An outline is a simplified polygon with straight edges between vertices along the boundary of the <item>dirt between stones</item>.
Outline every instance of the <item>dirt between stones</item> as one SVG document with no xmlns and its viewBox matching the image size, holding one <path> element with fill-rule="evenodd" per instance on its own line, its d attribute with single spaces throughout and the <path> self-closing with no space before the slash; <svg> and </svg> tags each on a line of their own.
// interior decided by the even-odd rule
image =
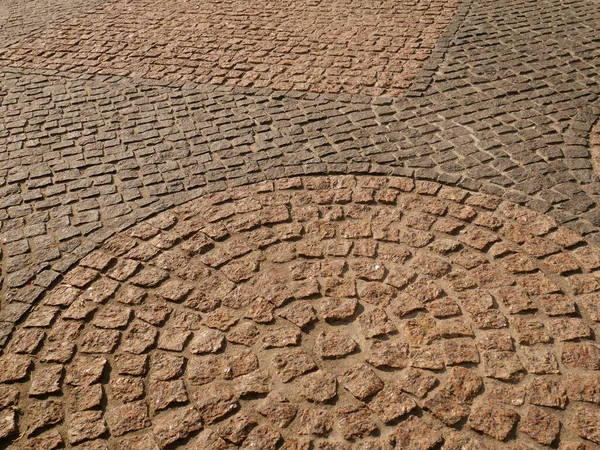
<svg viewBox="0 0 600 450">
<path fill-rule="evenodd" d="M 551 218 L 494 197 L 407 178 L 333 176 L 293 178 L 238 188 L 207 196 L 150 219 L 113 238 L 70 271 L 16 329 L 0 361 L 0 445 L 12 448 L 158 449 L 387 449 L 533 448 L 596 449 L 600 443 L 600 349 L 598 345 L 600 252 L 573 231 L 560 226 Z"/>
</svg>

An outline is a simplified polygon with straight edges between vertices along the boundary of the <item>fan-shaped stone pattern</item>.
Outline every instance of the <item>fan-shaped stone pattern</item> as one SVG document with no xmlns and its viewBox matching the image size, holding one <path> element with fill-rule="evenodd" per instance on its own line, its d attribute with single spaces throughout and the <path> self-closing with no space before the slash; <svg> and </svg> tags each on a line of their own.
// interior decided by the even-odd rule
<svg viewBox="0 0 600 450">
<path fill-rule="evenodd" d="M 600 411 L 599 281 L 600 252 L 571 230 L 558 226 L 553 219 L 490 196 L 405 178 L 339 176 L 295 178 L 234 189 L 200 199 L 146 221 L 113 238 L 71 270 L 17 329 L 0 361 L 0 436 L 14 448 L 54 448 L 60 441 L 72 446 L 83 442 L 95 448 L 168 448 L 171 444 L 189 448 L 310 448 L 322 449 L 495 448 L 543 448 L 561 442 L 561 448 L 597 448 Z"/>
</svg>

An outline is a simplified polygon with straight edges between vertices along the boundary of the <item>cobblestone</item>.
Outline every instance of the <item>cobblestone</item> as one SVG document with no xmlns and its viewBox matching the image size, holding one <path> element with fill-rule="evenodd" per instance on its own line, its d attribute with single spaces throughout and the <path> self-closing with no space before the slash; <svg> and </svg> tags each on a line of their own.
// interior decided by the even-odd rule
<svg viewBox="0 0 600 450">
<path fill-rule="evenodd" d="M 600 13 L 588 0 L 513 0 L 492 5 L 475 0 L 438 0 L 363 2 L 207 2 L 198 8 L 187 1 L 13 2 L 0 8 L 0 438 L 14 448 L 157 448 L 187 446 L 286 448 L 596 448 L 598 441 L 598 280 L 599 106 L 597 26 Z M 215 385 L 214 399 L 198 394 Z"/>
<path fill-rule="evenodd" d="M 249 86 L 282 90 L 290 89 L 334 93 L 344 92 L 374 95 L 387 94 L 395 95 L 405 91 L 435 47 L 436 41 L 460 4 L 460 0 L 436 0 L 368 3 L 337 0 L 330 2 L 237 2 L 225 5 L 219 1 L 205 2 L 200 9 L 194 2 L 145 1 L 111 2 L 103 9 L 96 9 L 49 28 L 29 38 L 22 39 L 2 52 L 2 59 L 9 65 L 31 68 L 50 68 L 66 71 L 89 72 L 173 81 Z M 232 144 L 252 144 L 253 138 L 238 135 Z M 356 111 L 357 120 L 373 119 L 374 113 Z M 143 128 L 141 139 L 156 137 L 156 131 Z M 139 16 L 144 16 L 144 25 L 152 28 L 151 34 L 140 28 Z M 225 151 L 231 145 L 220 145 Z"/>
<path fill-rule="evenodd" d="M 198 442 L 230 443 L 240 448 L 292 446 L 299 434 L 316 448 L 334 445 L 356 446 L 376 442 L 398 448 L 453 448 L 454 442 L 477 442 L 478 448 L 543 447 L 566 441 L 597 445 L 599 347 L 595 334 L 577 330 L 598 330 L 598 321 L 588 315 L 587 294 L 577 294 L 569 279 L 582 276 L 597 277 L 598 267 L 590 264 L 575 272 L 558 273 L 545 264 L 547 256 L 504 233 L 524 217 L 533 224 L 546 223 L 544 228 L 534 228 L 540 246 L 554 246 L 555 254 L 572 259 L 593 253 L 595 246 L 582 237 L 565 243 L 563 226 L 541 214 L 494 197 L 483 203 L 479 195 L 457 188 L 450 200 L 436 184 L 405 184 L 397 177 L 299 177 L 293 186 L 269 182 L 207 195 L 142 222 L 138 227 L 116 235 L 82 261 L 95 276 L 82 278 L 82 265 L 71 269 L 46 298 L 56 299 L 63 292 L 70 299 L 53 307 L 41 305 L 18 327 L 0 361 L 0 409 L 6 415 L 1 430 L 10 446 L 31 446 L 52 430 L 70 444 L 102 442 L 110 448 L 129 448 L 141 432 L 149 449 Z M 426 242 L 401 240 L 402 233 L 430 222 L 424 214 L 434 202 L 438 211 L 434 224 L 468 203 L 472 211 L 451 234 L 437 231 Z M 145 243 L 159 250 L 125 275 L 119 272 L 116 288 L 99 302 L 82 299 L 134 250 Z M 528 282 L 531 272 L 550 278 L 573 308 L 546 314 L 547 295 Z M 286 210 L 287 221 L 238 229 L 237 224 L 272 207 L 273 201 Z M 375 185 L 370 203 L 338 200 L 329 193 L 360 190 L 367 184 Z M 533 270 L 508 276 L 503 261 L 512 254 L 530 258 Z M 128 283 L 158 272 L 137 302 L 129 302 Z M 331 289 L 352 302 L 348 312 L 332 315 Z M 196 272 L 156 267 L 183 254 Z M 391 275 L 405 267 L 425 267 L 399 285 Z M 246 275 L 231 282 L 230 266 L 253 260 Z M 397 301 L 414 296 L 416 302 L 409 313 L 397 314 Z M 206 250 L 190 255 L 188 241 L 202 235 Z M 80 320 L 69 313 L 78 302 L 94 305 Z M 184 236 L 165 248 L 155 237 L 162 233 Z M 441 300 L 453 302 L 453 315 L 436 314 Z M 374 237 L 375 225 L 385 216 L 387 233 Z M 481 275 L 484 266 L 499 279 L 510 283 L 493 283 Z M 267 243 L 250 238 L 260 230 L 274 237 Z M 326 250 L 339 241 L 347 243 L 343 252 L 331 254 Z M 306 241 L 320 251 L 310 255 L 298 251 Z M 388 327 L 363 327 L 365 315 Z M 485 230 L 479 217 L 494 217 L 494 228 Z M 385 267 L 376 277 L 364 277 L 366 268 Z M 75 336 L 61 331 L 68 322 L 78 324 Z M 290 246 L 288 258 L 271 250 L 283 244 Z M 455 256 L 467 253 L 477 256 L 478 265 Z M 71 286 L 67 281 L 84 280 L 85 291 Z M 306 296 L 300 283 L 310 280 L 314 286 Z M 488 245 L 461 236 L 484 235 Z M 319 214 L 306 219 L 306 207 L 313 205 Z M 214 220 L 206 211 L 229 211 Z M 340 209 L 333 219 L 327 215 L 333 205 Z M 160 224 L 159 233 L 141 231 Z M 288 235 L 291 225 L 298 225 L 298 234 Z M 506 251 L 497 253 L 490 249 L 501 244 Z M 17 421 L 12 410 L 25 411 Z M 209 238 L 218 224 L 218 239 Z M 374 224 L 366 233 L 362 224 Z"/>
<path fill-rule="evenodd" d="M 15 43 L 31 35 L 36 32 L 40 32 L 46 28 L 67 20 L 71 17 L 87 11 L 103 4 L 108 0 L 77 1 L 79 0 L 62 0 L 50 2 L 41 0 L 35 0 L 26 2 L 22 1 L 11 2 L 3 6 L 0 12 L 0 47 L 5 47 Z M 44 175 L 43 171 L 39 172 L 39 176 Z"/>
<path fill-rule="evenodd" d="M 446 93 L 439 88 L 445 76 L 457 77 L 451 72 L 451 56 L 460 59 L 462 47 L 469 48 L 469 40 L 463 43 L 457 36 L 454 46 L 449 47 L 445 65 L 432 79 L 431 86 L 423 98 L 392 99 L 387 107 L 397 112 L 380 118 L 377 124 L 354 120 L 353 111 L 358 108 L 378 109 L 381 106 L 374 100 L 371 105 L 348 103 L 342 95 L 337 98 L 315 97 L 304 94 L 298 98 L 218 88 L 209 85 L 186 85 L 178 87 L 143 85 L 125 79 L 95 77 L 80 80 L 69 74 L 29 75 L 4 68 L 4 90 L 8 94 L 5 103 L 23 108 L 23 114 L 30 115 L 27 105 L 44 102 L 43 115 L 73 121 L 85 116 L 86 124 L 72 125 L 78 129 L 64 133 L 77 135 L 70 140 L 78 143 L 79 152 L 66 152 L 60 148 L 42 160 L 39 154 L 63 141 L 61 130 L 58 134 L 43 131 L 47 143 L 35 138 L 35 146 L 8 139 L 4 179 L 8 180 L 3 239 L 11 245 L 20 238 L 10 232 L 23 221 L 8 210 L 24 202 L 32 208 L 28 227 L 45 226 L 48 234 L 30 237 L 31 257 L 6 251 L 6 286 L 17 288 L 26 285 L 37 272 L 41 287 L 53 281 L 46 274 L 59 272 L 86 253 L 92 244 L 108 237 L 115 225 L 118 230 L 158 210 L 165 209 L 173 200 L 162 201 L 164 196 L 178 202 L 200 194 L 197 188 L 209 183 L 207 189 L 221 189 L 224 183 L 238 185 L 278 176 L 317 171 L 394 171 L 429 178 L 422 168 L 411 166 L 416 150 L 425 145 L 433 148 L 443 141 L 447 146 L 432 160 L 440 162 L 434 179 L 506 195 L 509 199 L 526 202 L 536 209 L 555 208 L 555 218 L 587 233 L 596 231 L 593 224 L 584 222 L 588 218 L 593 222 L 593 209 L 584 214 L 580 207 L 593 208 L 593 200 L 583 192 L 595 193 L 591 169 L 583 181 L 558 172 L 554 160 L 536 161 L 536 168 L 528 177 L 540 177 L 536 191 L 520 188 L 525 168 L 519 170 L 520 175 L 511 183 L 494 184 L 496 178 L 473 179 L 462 166 L 457 172 L 446 172 L 458 148 L 451 145 L 459 127 L 465 135 L 477 140 L 481 129 L 471 130 L 456 118 L 432 111 L 427 99 L 436 99 L 438 105 L 446 104 L 456 109 L 454 98 L 464 97 L 459 88 Z M 492 156 L 488 150 L 473 148 L 479 162 L 511 161 L 511 167 L 504 164 L 497 166 L 516 172 L 511 168 L 529 164 L 515 156 L 502 154 L 512 136 L 509 130 L 496 136 L 499 146 Z M 134 139 L 136 126 L 122 120 L 134 109 L 141 123 L 157 123 L 163 120 L 158 111 L 180 111 L 165 118 L 165 128 L 153 126 L 158 135 L 148 140 L 145 135 Z M 437 132 L 417 136 L 410 130 L 420 129 L 424 120 L 420 113 L 436 116 Z M 252 136 L 252 143 L 239 146 L 235 137 L 229 137 L 234 123 L 238 134 Z M 41 178 L 50 183 L 40 187 L 41 197 L 23 197 Z M 7 135 L 23 135 L 20 128 L 12 128 L 12 116 L 4 118 Z M 564 121 L 562 109 L 545 109 L 544 116 Z M 482 21 L 494 19 L 485 15 L 476 15 L 476 4 L 468 18 L 476 25 Z M 590 103 L 590 98 L 557 104 L 578 112 L 578 102 Z M 81 188 L 72 177 L 85 175 L 93 185 Z M 522 109 L 538 108 L 537 100 L 520 99 Z M 141 138 L 147 145 L 162 143 L 151 154 L 139 147 Z M 393 117 L 405 124 L 397 131 L 384 117 Z M 69 206 L 68 185 L 78 202 L 75 208 Z M 511 129 L 518 132 L 520 124 L 528 121 L 511 119 Z M 570 128 L 548 129 L 548 134 L 565 134 Z M 513 101 L 508 93 L 496 101 L 505 105 Z M 112 144 L 130 147 L 117 156 Z M 343 146 L 337 139 L 337 129 L 347 137 Z M 112 192 L 110 200 L 93 183 Z M 32 133 L 39 134 L 39 119 L 30 128 Z M 566 134 L 552 146 L 565 146 Z M 103 117 L 111 116 L 111 125 L 103 125 Z M 34 268 L 23 268 L 30 261 L 38 261 Z M 592 67 L 582 75 L 587 79 L 593 75 Z M 463 79 L 469 80 L 473 70 L 463 73 Z M 111 98 L 123 98 L 118 108 Z M 594 84 L 589 86 L 589 96 L 595 95 Z M 292 125 L 305 116 L 305 125 Z M 346 143 L 354 142 L 354 149 L 348 152 Z M 561 31 L 561 22 L 554 25 L 553 31 Z M 578 144 L 586 158 L 585 144 Z M 157 109 L 138 104 L 157 104 Z M 538 170 L 537 167 L 546 163 L 548 169 Z M 16 171 L 19 164 L 29 169 Z M 544 146 L 544 136 L 536 138 Z M 44 271 L 51 264 L 54 272 Z M 302 128 L 301 135 L 291 130 Z M 59 222 L 68 228 L 57 228 Z M 219 111 L 230 119 L 220 117 Z M 377 162 L 370 155 L 378 155 Z"/>
</svg>

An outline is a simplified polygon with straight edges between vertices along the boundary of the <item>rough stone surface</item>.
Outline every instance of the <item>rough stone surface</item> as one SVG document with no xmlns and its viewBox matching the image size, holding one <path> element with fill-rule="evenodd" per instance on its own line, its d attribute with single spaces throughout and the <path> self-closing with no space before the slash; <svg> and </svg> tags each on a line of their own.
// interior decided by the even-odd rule
<svg viewBox="0 0 600 450">
<path fill-rule="evenodd" d="M 434 49 L 437 40 L 461 2 L 457 0 L 425 0 L 417 2 L 404 1 L 400 4 L 387 0 L 376 5 L 365 1 L 359 4 L 338 0 L 325 4 L 306 1 L 275 4 L 265 0 L 260 3 L 240 2 L 225 7 L 218 1 L 207 2 L 199 9 L 189 2 L 112 2 L 105 8 L 96 8 L 21 40 L 2 55 L 5 63 L 29 68 L 50 67 L 68 71 L 85 71 L 152 79 L 260 87 L 281 90 L 305 90 L 334 93 L 343 92 L 373 95 L 387 94 L 396 95 L 406 90 Z M 108 48 L 123 41 L 124 37 L 140 30 L 139 15 L 144 16 L 147 24 L 160 23 L 160 27 L 150 36 L 140 39 L 129 40 L 110 61 L 99 55 L 108 56 Z M 47 57 L 48 53 L 36 51 L 42 42 L 52 44 L 47 52 L 61 52 L 62 58 Z M 79 39 L 74 46 L 72 37 L 80 35 L 84 30 L 88 39 Z M 102 37 L 107 40 L 101 50 L 93 46 Z M 355 9 L 364 10 L 365 15 L 356 16 Z M 143 50 L 149 45 L 153 47 L 152 53 Z M 188 61 L 184 67 L 178 63 L 183 59 Z M 29 56 L 23 62 L 23 52 Z"/>
<path fill-rule="evenodd" d="M 598 7 L 588 0 L 513 0 L 492 4 L 476 0 L 281 2 L 69 1 L 14 1 L 0 8 L 0 448 L 146 449 L 183 447 L 316 449 L 537 448 L 593 449 L 598 447 L 600 346 L 598 215 L 600 133 Z"/>
<path fill-rule="evenodd" d="M 404 177 L 299 177 L 295 183 L 269 182 L 208 195 L 172 209 L 110 239 L 99 256 L 86 258 L 85 265 L 98 267 L 91 286 L 129 260 L 129 252 L 155 238 L 142 231 L 152 226 L 179 237 L 166 247 L 163 241 L 128 274 L 120 273 L 112 294 L 96 303 L 83 318 L 69 318 L 78 299 L 53 307 L 50 321 L 44 308 L 21 323 L 7 347 L 10 351 L 1 356 L 0 408 L 4 411 L 26 410 L 22 423 L 6 413 L 5 439 L 13 439 L 24 425 L 26 444 L 48 431 L 59 430 L 70 444 L 102 442 L 127 448 L 140 433 L 160 449 L 184 442 L 229 442 L 240 448 L 291 446 L 299 435 L 342 445 L 386 442 L 397 448 L 433 448 L 443 442 L 477 442 L 489 449 L 505 445 L 549 446 L 568 440 L 595 443 L 599 396 L 600 349 L 594 335 L 577 331 L 596 326 L 588 312 L 590 295 L 574 293 L 572 279 L 595 273 L 586 269 L 558 274 L 543 264 L 547 256 L 537 256 L 512 233 L 522 216 L 539 225 L 546 216 L 508 202 L 486 198 L 457 188 L 450 191 L 435 183 L 403 183 Z M 551 221 L 543 233 L 536 227 L 538 245 L 556 248 L 555 254 L 574 259 L 595 249 L 584 237 L 563 242 L 569 231 Z M 427 213 L 436 225 L 451 213 L 468 205 L 471 210 L 464 220 L 454 217 L 459 233 L 437 231 L 424 241 L 400 237 L 420 228 Z M 569 308 L 547 315 L 549 296 L 539 293 L 545 276 L 582 315 L 575 317 Z M 285 221 L 239 229 L 239 225 L 275 205 L 286 209 Z M 512 273 L 505 264 L 507 258 L 528 258 L 537 264 L 535 283 L 531 271 Z M 139 280 L 149 280 L 137 302 L 122 302 L 132 279 Z M 484 233 L 492 244 L 460 243 L 461 233 Z M 187 255 L 188 243 L 201 233 L 207 246 L 203 252 Z M 382 201 L 360 202 L 356 193 L 368 188 Z M 243 277 L 231 277 L 230 268 L 248 263 L 252 269 Z M 49 297 L 57 299 L 55 292 L 69 292 L 69 284 L 61 282 L 50 288 Z M 441 300 L 455 303 L 452 315 L 438 314 Z M 385 266 L 383 274 L 365 279 L 365 267 Z M 64 323 L 78 322 L 76 346 Z M 375 324 L 387 324 L 384 333 L 369 333 Z M 493 227 L 476 224 L 492 215 Z M 410 429 L 424 429 L 422 436 L 411 434 Z M 184 253 L 186 264 L 173 263 Z M 401 284 L 397 274 L 409 272 Z M 425 260 L 428 270 L 418 270 Z M 491 250 L 501 244 L 503 252 Z"/>
</svg>

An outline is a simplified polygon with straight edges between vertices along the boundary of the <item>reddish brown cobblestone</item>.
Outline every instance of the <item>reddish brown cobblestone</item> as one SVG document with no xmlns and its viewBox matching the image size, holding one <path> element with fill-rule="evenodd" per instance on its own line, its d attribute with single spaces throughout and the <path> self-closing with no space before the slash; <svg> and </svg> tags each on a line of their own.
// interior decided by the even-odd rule
<svg viewBox="0 0 600 450">
<path fill-rule="evenodd" d="M 553 248 L 551 255 L 581 261 L 595 249 L 543 215 L 501 200 L 457 190 L 450 197 L 440 185 L 399 178 L 338 176 L 298 178 L 295 183 L 269 182 L 208 195 L 150 219 L 109 240 L 68 273 L 18 328 L 0 359 L 0 438 L 12 448 L 55 447 L 60 441 L 75 448 L 195 448 L 310 448 L 346 448 L 350 449 L 391 448 L 548 448 L 565 441 L 591 449 L 598 448 L 600 348 L 596 337 L 599 323 L 590 296 L 599 291 L 575 293 L 572 277 L 596 278 L 598 266 L 588 264 L 576 272 L 557 273 L 549 268 L 538 247 Z M 425 239 L 410 239 L 453 214 L 458 225 L 451 233 L 435 230 Z M 518 223 L 537 237 L 536 249 L 511 238 Z M 525 272 L 506 270 L 506 259 L 528 258 L 533 266 Z M 129 270 L 119 270 L 140 247 L 153 249 Z M 369 185 L 374 193 L 367 203 L 344 200 Z M 88 295 L 107 280 L 114 280 L 115 288 L 99 299 Z M 468 207 L 469 213 L 458 219 L 455 212 Z M 239 229 L 254 216 L 254 225 Z M 179 260 L 195 270 L 182 270 Z M 132 285 L 143 295 L 131 295 Z"/>
<path fill-rule="evenodd" d="M 73 16 L 83 12 L 87 12 L 97 6 L 107 2 L 107 0 L 55 0 L 51 1 L 43 0 L 36 0 L 24 1 L 18 0 L 5 3 L 0 9 L 0 47 L 4 47 L 20 40 L 51 25 L 67 20 Z"/>
<path fill-rule="evenodd" d="M 53 26 L 0 52 L 0 60 L 5 65 L 118 75 L 174 81 L 249 86 L 279 90 L 306 90 L 325 93 L 398 94 L 407 89 L 436 45 L 438 37 L 452 17 L 461 0 L 384 0 L 379 2 L 338 0 L 330 1 L 270 1 L 202 2 L 163 0 L 112 1 L 106 7 Z"/>
</svg>

